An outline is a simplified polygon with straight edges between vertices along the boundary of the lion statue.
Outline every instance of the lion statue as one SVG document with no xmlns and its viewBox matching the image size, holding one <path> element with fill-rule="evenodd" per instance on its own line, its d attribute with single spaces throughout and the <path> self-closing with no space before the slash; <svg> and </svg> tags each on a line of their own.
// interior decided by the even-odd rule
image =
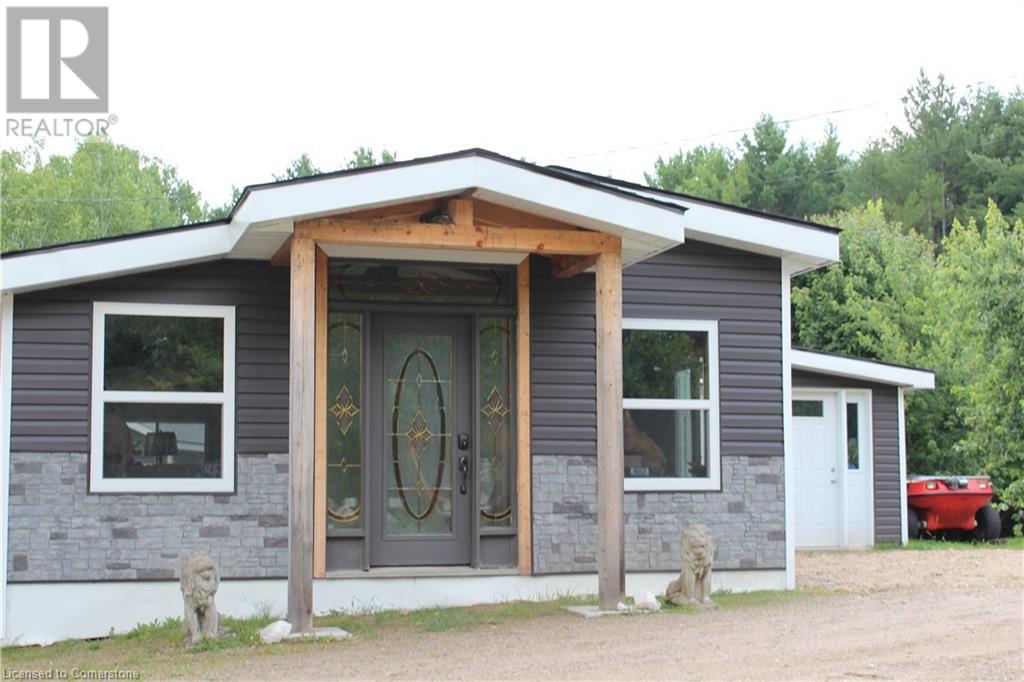
<svg viewBox="0 0 1024 682">
<path fill-rule="evenodd" d="M 714 547 L 710 529 L 702 524 L 688 526 L 682 534 L 680 552 L 683 564 L 679 578 L 671 582 L 666 591 L 666 601 L 681 606 L 699 606 L 712 609 L 714 605 L 710 598 L 711 588 L 711 568 L 714 552 Z"/>
<path fill-rule="evenodd" d="M 219 586 L 219 576 L 216 566 L 208 553 L 201 551 L 193 552 L 184 562 L 181 573 L 180 586 L 184 601 L 184 613 L 183 632 L 189 639 L 190 646 L 196 645 L 204 637 L 213 639 L 218 637 L 218 614 L 215 602 L 215 594 Z"/>
</svg>

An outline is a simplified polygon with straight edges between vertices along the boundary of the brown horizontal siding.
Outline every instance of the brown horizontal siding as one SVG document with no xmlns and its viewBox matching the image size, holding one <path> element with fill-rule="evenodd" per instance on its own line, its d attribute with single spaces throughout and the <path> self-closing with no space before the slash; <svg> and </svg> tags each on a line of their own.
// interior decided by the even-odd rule
<svg viewBox="0 0 1024 682">
<path fill-rule="evenodd" d="M 749 254 L 740 251 L 698 242 L 688 243 L 624 270 L 623 316 L 667 319 L 716 320 L 719 324 L 719 364 L 721 451 L 723 455 L 752 455 L 779 456 L 783 454 L 781 316 L 781 268 L 779 259 Z"/>
<path fill-rule="evenodd" d="M 722 455 L 782 455 L 781 296 L 780 260 L 690 241 L 684 245 L 624 270 L 623 298 L 624 316 L 670 319 L 718 320 L 719 343 Z M 595 343 L 594 278 L 586 274 L 565 280 L 551 278 L 547 258 L 532 259 L 531 304 L 532 447 L 535 455 L 593 455 L 596 451 Z"/>
<path fill-rule="evenodd" d="M 236 307 L 236 440 L 239 453 L 285 452 L 287 447 L 288 301 L 288 271 L 257 262 L 221 261 L 150 273 L 116 278 L 17 296 L 15 300 L 12 393 L 12 451 L 88 452 L 92 305 L 94 301 L 227 305 Z"/>
<path fill-rule="evenodd" d="M 596 369 L 595 296 L 593 275 L 583 274 L 567 279 L 551 278 L 548 258 L 532 257 L 531 262 L 531 440 L 533 455 L 596 455 Z"/>
</svg>

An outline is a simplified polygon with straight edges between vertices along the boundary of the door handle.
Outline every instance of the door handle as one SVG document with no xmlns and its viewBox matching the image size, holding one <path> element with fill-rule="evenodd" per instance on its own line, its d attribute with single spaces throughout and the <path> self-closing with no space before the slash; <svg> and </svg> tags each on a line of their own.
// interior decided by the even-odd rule
<svg viewBox="0 0 1024 682">
<path fill-rule="evenodd" d="M 469 458 L 466 456 L 461 456 L 459 460 L 458 469 L 462 476 L 460 488 L 460 494 L 465 495 L 467 492 L 467 486 L 469 470 Z"/>
</svg>

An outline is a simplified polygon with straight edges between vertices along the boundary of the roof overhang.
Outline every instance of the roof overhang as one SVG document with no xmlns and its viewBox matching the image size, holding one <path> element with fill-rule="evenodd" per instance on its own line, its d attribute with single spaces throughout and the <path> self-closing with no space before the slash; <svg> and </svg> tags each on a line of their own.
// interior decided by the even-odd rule
<svg viewBox="0 0 1024 682">
<path fill-rule="evenodd" d="M 630 192 L 636 195 L 684 206 L 687 210 L 683 222 L 688 239 L 706 242 L 750 252 L 786 259 L 789 274 L 795 275 L 824 266 L 839 259 L 839 230 L 810 222 L 773 215 L 626 182 L 563 168 L 558 170 Z"/>
<path fill-rule="evenodd" d="M 898 386 L 908 391 L 919 390 L 930 390 L 935 388 L 935 373 L 930 370 L 910 367 L 822 352 L 793 349 L 790 356 L 792 368 L 813 373 Z"/>
<path fill-rule="evenodd" d="M 469 195 L 494 203 L 622 238 L 623 264 L 631 264 L 684 242 L 684 206 L 636 194 L 480 150 L 469 150 L 447 155 L 247 187 L 226 222 L 194 228 L 178 228 L 4 256 L 0 286 L 3 291 L 20 292 L 221 258 L 269 260 L 291 234 L 297 220 L 402 204 L 425 199 Z"/>
</svg>

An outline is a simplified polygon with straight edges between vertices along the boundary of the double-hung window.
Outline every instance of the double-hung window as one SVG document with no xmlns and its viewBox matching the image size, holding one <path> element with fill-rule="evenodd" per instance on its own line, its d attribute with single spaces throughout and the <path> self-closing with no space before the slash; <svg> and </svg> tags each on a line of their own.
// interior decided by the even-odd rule
<svg viewBox="0 0 1024 682">
<path fill-rule="evenodd" d="M 718 490 L 720 486 L 719 427 L 718 324 L 714 321 L 642 319 L 623 319 L 623 398 L 625 485 L 626 491 Z"/>
<path fill-rule="evenodd" d="M 90 492 L 158 492 L 191 493 L 234 492 L 234 467 L 235 309 L 226 306 L 119 303 L 96 302 L 93 317 Z"/>
</svg>

